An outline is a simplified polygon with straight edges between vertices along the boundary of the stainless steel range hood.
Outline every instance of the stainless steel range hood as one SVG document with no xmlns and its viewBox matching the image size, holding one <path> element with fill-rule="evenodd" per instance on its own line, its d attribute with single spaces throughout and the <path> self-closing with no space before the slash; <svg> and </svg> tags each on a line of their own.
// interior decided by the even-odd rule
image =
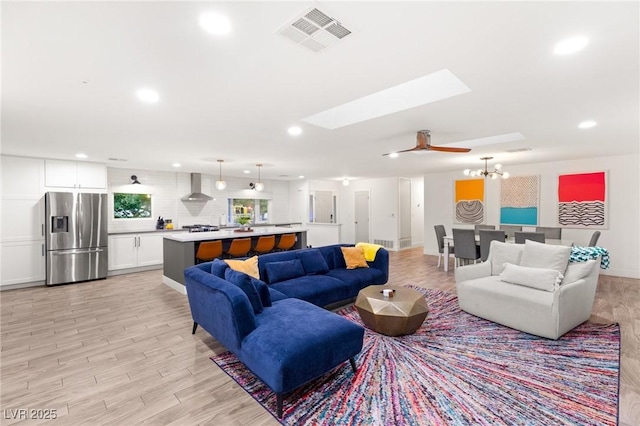
<svg viewBox="0 0 640 426">
<path fill-rule="evenodd" d="M 201 183 L 202 177 L 200 173 L 191 173 L 191 193 L 182 198 L 183 201 L 204 201 L 213 200 L 213 197 L 207 195 L 201 192 Z"/>
</svg>

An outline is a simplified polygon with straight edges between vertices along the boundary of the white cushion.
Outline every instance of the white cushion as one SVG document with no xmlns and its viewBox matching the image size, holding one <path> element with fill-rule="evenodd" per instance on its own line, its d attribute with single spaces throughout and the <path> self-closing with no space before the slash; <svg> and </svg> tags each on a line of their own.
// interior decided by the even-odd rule
<svg viewBox="0 0 640 426">
<path fill-rule="evenodd" d="M 491 275 L 499 275 L 504 269 L 504 264 L 509 263 L 517 265 L 521 263 L 521 259 L 524 248 L 521 244 L 512 244 L 493 240 L 490 244 L 491 270 Z"/>
<path fill-rule="evenodd" d="M 544 268 L 535 268 L 516 265 L 507 263 L 504 270 L 500 275 L 500 280 L 506 282 L 516 284 L 550 292 L 555 291 L 559 286 L 564 275 L 556 270 Z"/>
<path fill-rule="evenodd" d="M 593 270 L 597 261 L 595 260 L 589 260 L 585 262 L 573 262 L 569 264 L 566 270 L 562 284 L 575 282 L 588 276 Z"/>
<path fill-rule="evenodd" d="M 564 274 L 568 265 L 569 259 L 571 252 L 571 247 L 559 245 L 554 245 L 541 243 L 529 240 L 526 240 L 524 246 L 525 246 L 522 258 L 519 264 L 526 267 L 552 269 Z"/>
</svg>

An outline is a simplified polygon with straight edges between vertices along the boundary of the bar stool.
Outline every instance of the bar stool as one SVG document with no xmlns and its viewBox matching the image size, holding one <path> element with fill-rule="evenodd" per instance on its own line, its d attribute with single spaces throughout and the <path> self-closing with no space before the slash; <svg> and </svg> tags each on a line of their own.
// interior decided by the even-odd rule
<svg viewBox="0 0 640 426">
<path fill-rule="evenodd" d="M 222 240 L 217 240 L 215 241 L 205 241 L 200 243 L 197 250 L 195 257 L 196 257 L 196 263 L 201 263 L 213 260 L 213 259 L 221 257 L 223 253 Z"/>
<path fill-rule="evenodd" d="M 285 251 L 290 250 L 294 246 L 296 241 L 296 237 L 295 234 L 283 234 L 280 238 L 280 239 L 276 248 L 279 251 Z"/>
<path fill-rule="evenodd" d="M 241 238 L 239 239 L 233 239 L 229 247 L 225 253 L 226 256 L 231 257 L 246 257 L 251 248 L 251 238 Z"/>
<path fill-rule="evenodd" d="M 274 249 L 275 245 L 275 235 L 269 236 L 260 236 L 252 252 L 255 254 L 265 254 L 270 252 Z"/>
</svg>

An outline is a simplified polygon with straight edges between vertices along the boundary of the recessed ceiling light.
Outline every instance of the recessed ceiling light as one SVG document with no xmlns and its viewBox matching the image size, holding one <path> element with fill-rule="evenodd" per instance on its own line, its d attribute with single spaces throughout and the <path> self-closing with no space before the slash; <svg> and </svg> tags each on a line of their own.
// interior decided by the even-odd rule
<svg viewBox="0 0 640 426">
<path fill-rule="evenodd" d="M 199 23 L 202 28 L 206 31 L 214 35 L 225 35 L 231 32 L 231 23 L 229 19 L 225 16 L 214 12 L 209 12 L 201 15 L 199 19 Z"/>
<path fill-rule="evenodd" d="M 176 168 L 181 167 L 181 164 L 179 163 L 173 163 L 172 166 Z"/>
<path fill-rule="evenodd" d="M 573 53 L 578 51 L 584 48 L 588 43 L 588 39 L 582 36 L 578 36 L 564 40 L 556 44 L 554 49 L 554 53 L 560 55 Z"/>
<path fill-rule="evenodd" d="M 251 172 L 248 170 L 244 170 L 243 172 L 244 174 L 248 174 Z"/>
<path fill-rule="evenodd" d="M 305 176 L 303 175 L 299 175 L 298 178 L 300 179 L 304 179 Z"/>
<path fill-rule="evenodd" d="M 293 136 L 297 136 L 301 134 L 302 133 L 302 129 L 301 128 L 296 126 L 293 126 L 288 129 L 288 133 Z"/>
<path fill-rule="evenodd" d="M 396 152 L 393 152 L 389 154 L 389 158 L 396 158 L 400 155 Z"/>
<path fill-rule="evenodd" d="M 75 156 L 75 157 L 81 159 L 85 159 L 89 157 L 86 154 L 82 153 L 77 153 Z"/>
<path fill-rule="evenodd" d="M 577 126 L 582 129 L 586 129 L 591 128 L 597 125 L 598 124 L 594 121 L 590 120 L 582 122 Z"/>
<path fill-rule="evenodd" d="M 148 103 L 153 103 L 158 102 L 159 98 L 159 94 L 154 90 L 146 88 L 142 88 L 144 89 L 139 89 L 136 93 L 136 95 L 140 101 L 142 101 Z"/>
</svg>

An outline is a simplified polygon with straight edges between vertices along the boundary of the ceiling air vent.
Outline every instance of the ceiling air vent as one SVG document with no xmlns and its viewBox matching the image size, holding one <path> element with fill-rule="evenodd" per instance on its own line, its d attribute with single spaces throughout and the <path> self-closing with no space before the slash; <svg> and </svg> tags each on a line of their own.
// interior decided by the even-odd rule
<svg viewBox="0 0 640 426">
<path fill-rule="evenodd" d="M 517 148 L 506 150 L 506 152 L 513 153 L 520 152 L 531 151 L 532 149 L 533 148 L 525 147 L 520 147 L 522 148 Z"/>
<path fill-rule="evenodd" d="M 277 31 L 281 35 L 296 43 L 309 49 L 315 52 L 319 52 L 332 45 L 349 35 L 351 31 L 344 27 L 341 23 L 315 8 L 302 13 L 291 20 L 284 26 Z"/>
</svg>

